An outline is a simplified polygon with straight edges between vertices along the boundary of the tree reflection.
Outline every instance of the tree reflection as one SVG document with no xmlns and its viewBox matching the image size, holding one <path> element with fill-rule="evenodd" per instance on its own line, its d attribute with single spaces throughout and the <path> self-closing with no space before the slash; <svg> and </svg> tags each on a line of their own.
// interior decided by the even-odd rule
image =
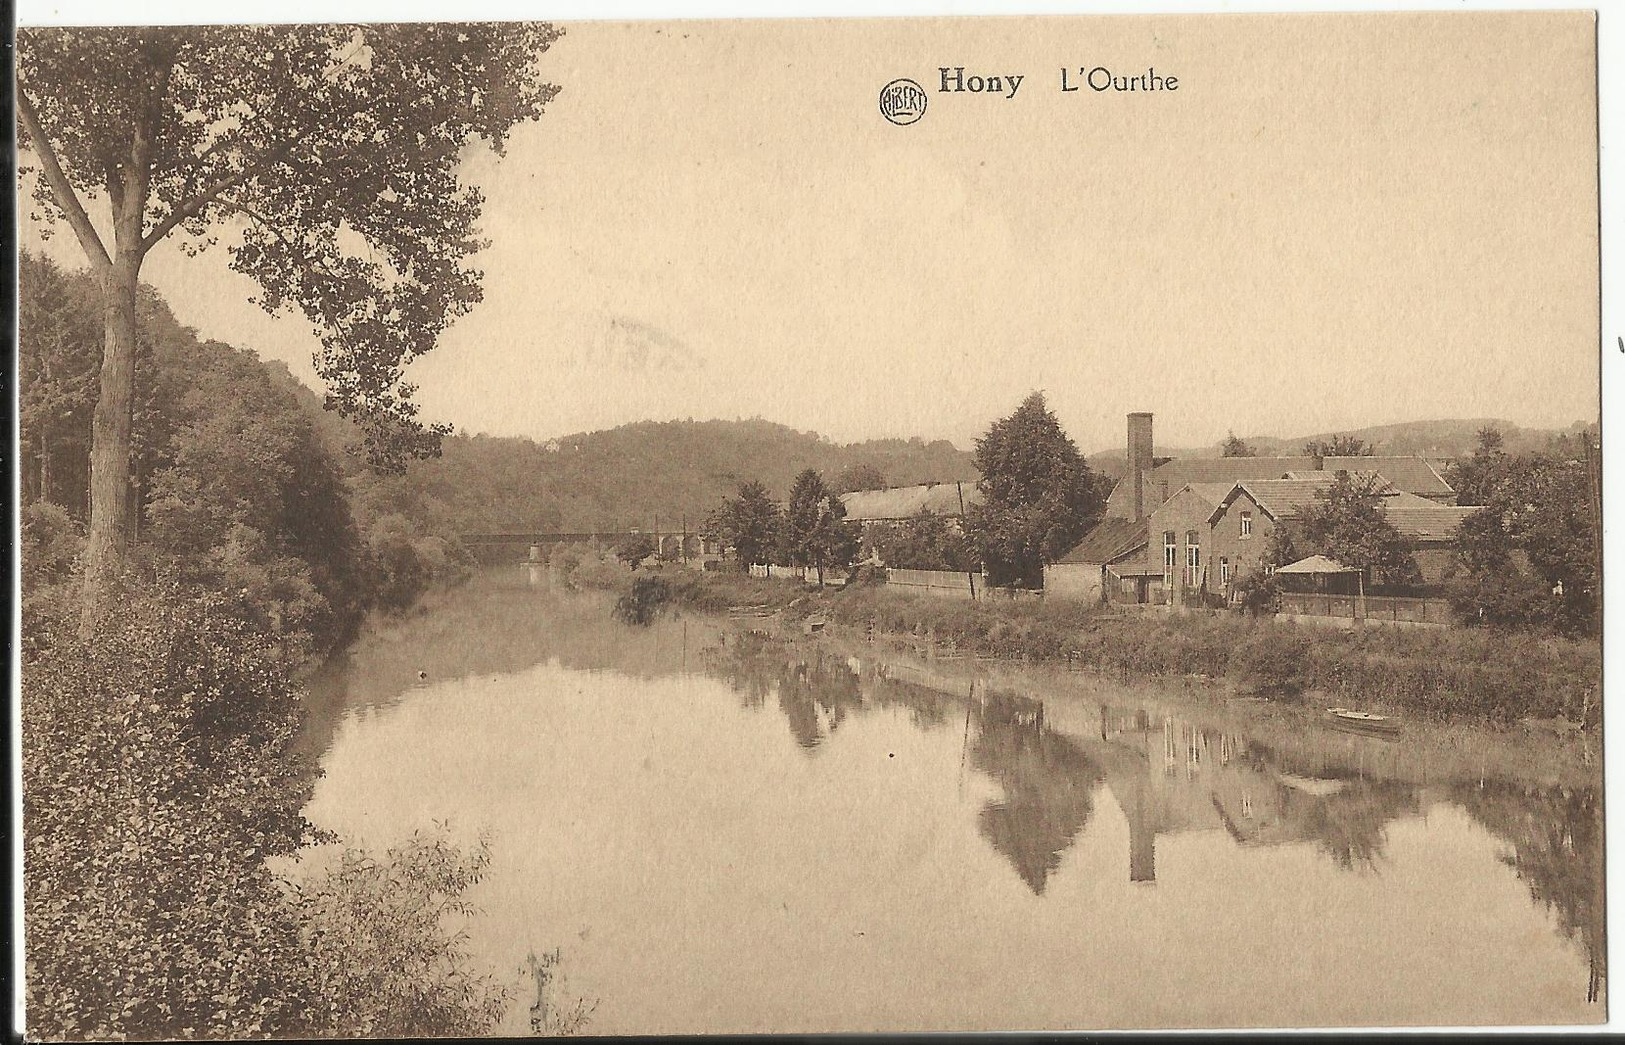
<svg viewBox="0 0 1625 1045">
<path fill-rule="evenodd" d="M 1501 858 L 1527 886 L 1532 899 L 1554 912 L 1566 935 L 1586 949 L 1590 967 L 1588 1001 L 1599 1001 L 1606 976 L 1605 895 L 1602 807 L 1598 791 L 1593 788 L 1538 788 L 1494 781 L 1457 787 L 1455 795 L 1472 817 L 1511 848 Z"/>
<path fill-rule="evenodd" d="M 1245 824 L 1215 796 L 1228 831 L 1242 844 L 1279 844 L 1296 841 L 1311 842 L 1343 870 L 1373 870 L 1384 856 L 1388 824 L 1399 817 L 1420 813 L 1419 791 L 1412 785 L 1397 781 L 1372 779 L 1351 772 L 1307 776 L 1294 773 L 1271 749 L 1251 742 L 1240 749 L 1238 762 L 1254 771 L 1259 785 Z"/>
<path fill-rule="evenodd" d="M 1060 866 L 1061 858 L 1088 821 L 1093 810 L 1092 795 L 1101 778 L 1100 772 L 1073 741 L 1044 727 L 1042 703 L 1008 694 L 990 694 L 977 715 L 978 727 L 969 755 L 971 764 L 994 779 L 1004 792 L 1004 800 L 990 802 L 982 809 L 977 823 L 982 834 L 1010 863 L 1035 895 L 1043 894 L 1049 876 Z"/>
</svg>

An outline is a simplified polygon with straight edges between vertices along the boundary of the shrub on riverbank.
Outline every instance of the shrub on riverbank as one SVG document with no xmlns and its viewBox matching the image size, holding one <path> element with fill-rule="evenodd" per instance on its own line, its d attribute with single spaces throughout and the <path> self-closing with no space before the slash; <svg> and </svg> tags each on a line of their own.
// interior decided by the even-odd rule
<svg viewBox="0 0 1625 1045">
<path fill-rule="evenodd" d="M 301 815 L 317 774 L 295 747 L 304 711 L 285 644 L 263 624 L 263 610 L 245 598 L 174 587 L 128 591 L 88 642 L 69 626 L 50 636 L 25 663 L 21 689 L 25 957 L 28 1027 L 31 1039 L 328 1036 L 356 1032 L 355 1013 L 369 1013 L 366 1034 L 489 1033 L 494 1027 L 492 992 L 477 976 L 447 982 L 443 970 L 464 965 L 459 940 L 442 920 L 468 875 L 446 846 L 419 860 L 411 848 L 376 859 L 357 856 L 371 871 L 362 875 L 352 863 L 300 893 L 266 864 L 322 838 Z M 353 963 L 342 977 L 333 970 L 371 954 L 406 955 L 414 960 L 381 970 Z"/>
<path fill-rule="evenodd" d="M 1475 714 L 1500 721 L 1561 716 L 1593 727 L 1600 719 L 1600 647 L 1593 641 L 1484 629 L 1323 628 L 1233 614 L 1109 616 L 1086 604 L 954 600 L 907 594 L 876 585 L 828 589 L 730 574 L 706 574 L 675 581 L 670 595 L 676 602 L 705 610 L 752 602 L 803 616 L 819 611 L 838 623 L 894 634 L 914 634 L 976 655 L 1039 659 L 1066 659 L 1120 677 L 1203 675 L 1282 695 L 1315 689 L 1345 704 L 1405 710 L 1432 719 Z"/>
</svg>

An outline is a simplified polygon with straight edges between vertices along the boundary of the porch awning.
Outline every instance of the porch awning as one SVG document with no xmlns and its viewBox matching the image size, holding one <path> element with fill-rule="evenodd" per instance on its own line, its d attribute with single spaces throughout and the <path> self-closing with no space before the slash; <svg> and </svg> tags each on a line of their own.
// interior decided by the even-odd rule
<svg viewBox="0 0 1625 1045">
<path fill-rule="evenodd" d="M 1276 569 L 1276 574 L 1321 575 L 1351 573 L 1360 573 L 1359 569 L 1345 566 L 1333 559 L 1320 555 L 1314 555 Z"/>
<path fill-rule="evenodd" d="M 1105 567 L 1108 573 L 1120 578 L 1154 576 L 1159 577 L 1164 576 L 1164 569 L 1140 565 L 1123 564 L 1109 565 Z"/>
</svg>

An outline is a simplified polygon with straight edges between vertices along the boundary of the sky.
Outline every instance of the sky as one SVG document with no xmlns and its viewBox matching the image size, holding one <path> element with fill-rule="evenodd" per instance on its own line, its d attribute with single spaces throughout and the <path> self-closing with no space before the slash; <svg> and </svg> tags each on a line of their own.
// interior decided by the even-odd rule
<svg viewBox="0 0 1625 1045">
<path fill-rule="evenodd" d="M 1526 426 L 1563 426 L 1598 414 L 1597 172 L 1593 19 L 1583 14 L 1476 13 L 628 23 L 573 22 L 539 65 L 563 89 L 542 120 L 517 130 L 504 157 L 472 154 L 465 173 L 487 193 L 484 301 L 409 371 L 426 416 L 473 432 L 546 438 L 644 419 L 762 417 L 845 441 L 888 436 L 949 438 L 963 446 L 1037 388 L 1086 452 L 1121 446 L 1126 412 L 1154 411 L 1159 445 L 1197 446 L 1236 434 L 1291 436 L 1425 418 L 1498 417 Z M 309 379 L 315 339 L 300 316 L 268 317 L 248 302 L 254 284 L 228 270 L 223 248 L 189 259 L 172 239 L 149 256 L 143 275 L 202 334 L 255 350 Z M 1176 92 L 1061 91 L 1093 67 L 1179 77 Z M 904 76 L 928 88 L 928 110 L 916 124 L 895 127 L 878 112 L 879 87 Z M 939 91 L 943 68 L 1023 79 L 1014 96 Z M 64 228 L 48 248 L 70 263 L 77 249 Z"/>
</svg>

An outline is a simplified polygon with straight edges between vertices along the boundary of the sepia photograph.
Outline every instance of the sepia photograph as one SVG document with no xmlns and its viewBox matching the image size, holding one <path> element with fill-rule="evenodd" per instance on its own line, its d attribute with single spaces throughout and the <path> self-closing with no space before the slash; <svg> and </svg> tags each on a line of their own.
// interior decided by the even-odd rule
<svg viewBox="0 0 1625 1045">
<path fill-rule="evenodd" d="M 339 22 L 234 10 L 95 19 L 35 3 L 15 31 L 15 444 L 16 1019 L 34 1041 L 1597 1026 L 1608 1022 L 1604 788 L 1603 441 L 1603 102 L 1597 12 L 1554 9 L 751 18 L 486 18 L 484 7 Z"/>
</svg>

